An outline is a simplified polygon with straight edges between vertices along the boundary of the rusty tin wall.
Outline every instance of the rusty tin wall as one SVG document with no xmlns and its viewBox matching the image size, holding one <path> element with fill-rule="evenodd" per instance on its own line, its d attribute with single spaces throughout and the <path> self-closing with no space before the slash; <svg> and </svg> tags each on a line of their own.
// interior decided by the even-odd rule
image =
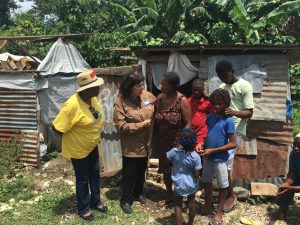
<svg viewBox="0 0 300 225">
<path fill-rule="evenodd" d="M 37 166 L 39 161 L 39 106 L 36 91 L 19 90 L 7 89 L 0 88 L 0 140 L 7 140 L 11 138 L 11 136 L 20 135 L 23 139 L 23 153 L 21 157 L 21 161 L 26 165 Z"/>
<path fill-rule="evenodd" d="M 256 179 L 282 176 L 286 175 L 288 164 L 288 153 L 293 139 L 292 136 L 292 125 L 287 123 L 285 114 L 286 110 L 286 98 L 288 95 L 289 81 L 288 60 L 286 54 L 282 54 L 278 55 L 257 55 L 256 58 L 257 63 L 261 64 L 267 71 L 267 78 L 264 82 L 261 96 L 254 96 L 254 103 L 255 107 L 252 119 L 248 121 L 247 128 L 247 136 L 256 138 L 257 148 L 257 156 L 236 156 L 233 174 L 234 178 L 252 179 Z M 247 150 L 247 146 L 242 146 L 246 152 Z"/>
<path fill-rule="evenodd" d="M 267 73 L 267 79 L 264 81 L 261 96 L 254 96 L 254 100 L 255 106 L 253 114 L 252 120 L 259 120 L 278 121 L 285 122 L 286 118 L 285 116 L 286 104 L 286 99 L 288 92 L 289 79 L 289 75 L 288 60 L 286 55 L 282 54 L 278 55 L 255 55 L 256 63 L 260 64 L 266 69 Z"/>
</svg>

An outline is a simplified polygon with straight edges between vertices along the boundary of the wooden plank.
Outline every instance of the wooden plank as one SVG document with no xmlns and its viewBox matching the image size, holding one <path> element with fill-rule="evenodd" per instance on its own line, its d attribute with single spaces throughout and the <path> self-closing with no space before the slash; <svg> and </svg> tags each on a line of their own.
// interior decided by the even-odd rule
<svg viewBox="0 0 300 225">
<path fill-rule="evenodd" d="M 91 35 L 91 33 L 83 33 L 79 34 L 75 34 L 57 35 L 48 35 L 30 36 L 4 36 L 0 37 L 0 40 L 40 40 L 50 39 L 65 38 L 63 39 L 68 38 L 81 37 Z"/>
<path fill-rule="evenodd" d="M 110 50 L 115 51 L 131 51 L 131 48 L 127 47 L 123 48 L 125 47 L 121 48 L 123 47 L 112 47 L 114 48 L 110 48 Z"/>
<path fill-rule="evenodd" d="M 149 161 L 150 166 L 158 167 L 159 165 L 159 159 L 157 159 L 151 158 Z"/>
<path fill-rule="evenodd" d="M 133 60 L 137 61 L 140 60 L 136 57 L 128 56 L 120 56 L 120 58 L 127 60 Z"/>
<path fill-rule="evenodd" d="M 245 52 L 248 51 L 252 51 L 254 50 L 263 52 L 264 51 L 277 51 L 281 52 L 295 50 L 299 50 L 300 48 L 300 44 L 295 44 L 297 45 L 200 45 L 186 46 L 182 45 L 166 46 L 133 46 L 129 48 L 133 51 L 155 52 L 160 51 L 171 51 L 186 50 L 190 51 L 203 50 L 201 49 L 208 50 L 229 50 L 229 51 L 233 50 L 237 50 Z"/>
<path fill-rule="evenodd" d="M 13 70 L 17 70 L 18 68 L 14 61 L 12 59 L 8 59 L 7 62 L 11 69 Z"/>
<path fill-rule="evenodd" d="M 267 183 L 251 182 L 250 187 L 251 185 L 251 195 L 254 196 L 276 196 L 278 189 L 278 188 L 275 184 Z"/>
<path fill-rule="evenodd" d="M 100 75 L 109 76 L 126 76 L 126 75 L 134 73 L 134 71 L 136 71 L 139 66 L 140 65 L 135 64 L 134 65 L 126 66 L 115 67 L 101 68 L 93 68 L 93 70 L 97 75 L 102 76 Z"/>
</svg>

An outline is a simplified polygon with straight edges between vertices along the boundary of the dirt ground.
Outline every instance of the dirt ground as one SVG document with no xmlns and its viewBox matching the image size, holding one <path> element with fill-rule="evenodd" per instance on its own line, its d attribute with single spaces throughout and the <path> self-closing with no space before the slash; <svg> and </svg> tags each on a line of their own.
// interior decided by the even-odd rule
<svg viewBox="0 0 300 225">
<path fill-rule="evenodd" d="M 289 209 L 288 222 L 283 222 L 275 221 L 277 209 L 278 209 L 275 203 L 271 200 L 261 204 L 252 205 L 247 202 L 238 202 L 236 209 L 233 211 L 224 215 L 224 220 L 223 224 L 246 224 L 239 221 L 242 217 L 253 221 L 253 225 L 258 224 L 263 225 L 276 224 L 278 225 L 283 224 L 300 225 L 300 201 L 298 201 Z M 147 180 L 145 186 L 145 195 L 148 200 L 146 204 L 142 205 L 135 202 L 132 209 L 142 211 L 149 215 L 149 219 L 147 224 L 156 224 L 171 225 L 175 224 L 174 208 L 162 207 L 158 207 L 157 202 L 162 199 L 163 199 L 164 191 L 161 185 L 151 180 Z M 37 186 L 41 189 L 47 189 L 47 184 L 55 182 L 63 182 L 68 184 L 73 192 L 75 189 L 75 180 L 72 167 L 69 161 L 60 157 L 59 157 L 46 163 L 39 169 L 31 168 L 30 171 L 37 179 Z M 119 200 L 121 191 L 120 189 L 121 175 L 117 174 L 116 176 L 109 178 L 101 178 L 101 195 L 108 200 Z M 196 198 L 197 202 L 197 212 L 194 224 L 208 224 L 210 217 L 200 215 L 201 209 L 204 203 L 202 196 Z M 74 214 L 65 215 L 66 220 L 75 216 L 75 201 L 74 203 Z M 185 207 L 184 212 L 184 217 L 187 221 L 187 210 Z M 118 220 L 117 218 L 112 218 L 116 220 L 116 225 Z"/>
</svg>

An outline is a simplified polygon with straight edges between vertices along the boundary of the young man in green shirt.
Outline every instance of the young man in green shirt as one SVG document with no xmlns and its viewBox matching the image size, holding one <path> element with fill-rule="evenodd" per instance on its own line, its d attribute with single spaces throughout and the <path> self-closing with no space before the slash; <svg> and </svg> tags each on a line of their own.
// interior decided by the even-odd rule
<svg viewBox="0 0 300 225">
<path fill-rule="evenodd" d="M 253 100 L 253 96 L 252 85 L 247 81 L 240 77 L 236 76 L 232 63 L 226 60 L 222 60 L 217 63 L 216 68 L 216 72 L 218 76 L 223 83 L 219 87 L 226 90 L 230 93 L 231 101 L 230 107 L 225 110 L 225 114 L 229 116 L 233 116 L 235 124 L 236 129 L 237 141 L 237 145 L 236 149 L 229 150 L 230 157 L 227 164 L 229 172 L 228 171 L 229 180 L 228 195 L 224 207 L 224 212 L 228 212 L 234 209 L 237 197 L 233 191 L 231 173 L 233 166 L 235 151 L 239 146 L 240 141 L 242 136 L 246 136 L 246 129 L 247 119 L 252 117 L 254 105 Z"/>
<path fill-rule="evenodd" d="M 278 220 L 286 220 L 288 208 L 292 201 L 295 193 L 300 191 L 300 132 L 299 134 L 295 136 L 293 144 L 292 151 L 290 152 L 289 163 L 289 170 L 285 181 L 280 187 L 277 194 L 277 202 L 280 208 L 279 209 L 279 215 Z"/>
</svg>

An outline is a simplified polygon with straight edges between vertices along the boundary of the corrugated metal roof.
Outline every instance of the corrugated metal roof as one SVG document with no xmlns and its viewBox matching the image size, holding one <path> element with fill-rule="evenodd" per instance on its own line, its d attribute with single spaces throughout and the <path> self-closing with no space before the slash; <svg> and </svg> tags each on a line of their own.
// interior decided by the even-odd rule
<svg viewBox="0 0 300 225">
<path fill-rule="evenodd" d="M 159 45 L 139 46 L 130 46 L 131 51 L 132 50 L 138 50 L 142 49 L 148 51 L 161 51 L 167 49 L 185 49 L 189 50 L 214 49 L 228 50 L 237 49 L 244 50 L 251 49 L 263 51 L 270 50 L 268 51 L 273 51 L 277 50 L 284 51 L 291 50 L 289 51 L 296 50 L 300 50 L 300 45 L 298 44 L 278 45 L 269 45 L 265 44 L 253 45 L 247 45 L 243 44 L 239 45 L 222 45 L 224 44 L 199 45 L 197 44 L 193 45 L 167 44 L 165 45 Z"/>
<path fill-rule="evenodd" d="M 19 90 L 5 89 L 1 88 L 0 91 L 0 140 L 7 140 L 16 135 L 23 135 L 24 141 L 23 149 L 23 153 L 21 157 L 21 161 L 28 165 L 37 166 L 38 164 L 39 156 L 38 152 L 39 146 L 39 134 L 38 130 L 39 116 L 39 106 L 37 98 L 37 95 L 35 91 Z"/>
<path fill-rule="evenodd" d="M 173 44 L 175 45 L 157 46 L 131 46 L 129 50 L 138 52 L 141 57 L 150 54 L 169 54 L 170 51 L 180 51 L 186 54 L 211 55 L 223 55 L 246 54 L 287 54 L 288 58 L 290 64 L 300 63 L 300 45 L 179 45 Z"/>
</svg>

